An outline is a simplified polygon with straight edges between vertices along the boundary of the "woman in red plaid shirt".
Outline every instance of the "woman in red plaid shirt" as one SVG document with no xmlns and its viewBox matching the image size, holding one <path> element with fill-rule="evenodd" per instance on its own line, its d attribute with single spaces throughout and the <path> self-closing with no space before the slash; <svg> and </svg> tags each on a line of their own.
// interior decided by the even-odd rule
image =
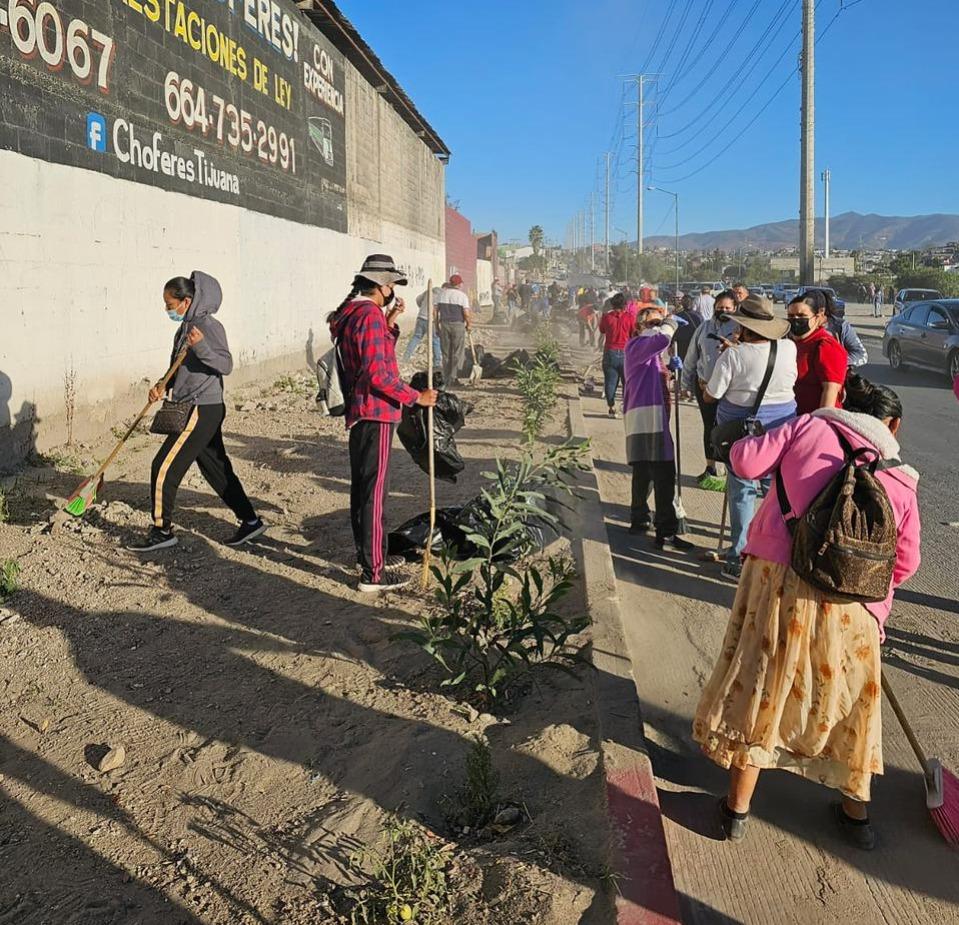
<svg viewBox="0 0 959 925">
<path fill-rule="evenodd" d="M 368 256 L 346 299 L 329 318 L 345 397 L 351 471 L 351 520 L 361 574 L 358 590 L 369 594 L 402 587 L 409 581 L 395 570 L 403 560 L 388 560 L 385 504 L 389 489 L 389 464 L 393 434 L 403 406 L 434 406 L 437 398 L 436 390 L 416 391 L 400 379 L 394 348 L 400 332 L 395 320 L 406 309 L 403 299 L 395 297 L 394 287 L 408 284 L 405 275 L 398 271 L 391 256 L 381 255 Z"/>
</svg>

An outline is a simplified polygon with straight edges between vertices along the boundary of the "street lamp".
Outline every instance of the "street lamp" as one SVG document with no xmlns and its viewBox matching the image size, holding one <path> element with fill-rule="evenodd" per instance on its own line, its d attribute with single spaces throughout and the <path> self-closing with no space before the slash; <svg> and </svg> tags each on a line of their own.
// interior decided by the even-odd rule
<svg viewBox="0 0 959 925">
<path fill-rule="evenodd" d="M 672 192 L 655 186 L 649 185 L 646 190 L 653 191 L 658 191 L 674 197 L 675 225 L 675 253 L 676 293 L 678 296 L 680 285 L 680 268 L 679 245 L 679 216 L 678 193 Z"/>
</svg>

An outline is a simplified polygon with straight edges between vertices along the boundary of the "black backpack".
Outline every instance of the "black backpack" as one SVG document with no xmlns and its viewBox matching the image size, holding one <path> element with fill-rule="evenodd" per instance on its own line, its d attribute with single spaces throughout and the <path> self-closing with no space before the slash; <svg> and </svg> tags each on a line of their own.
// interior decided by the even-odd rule
<svg viewBox="0 0 959 925">
<path fill-rule="evenodd" d="M 876 475 L 877 471 L 902 465 L 899 460 L 882 460 L 877 450 L 869 446 L 855 450 L 838 428 L 836 432 L 844 454 L 844 464 L 800 518 L 793 514 L 780 471 L 776 476 L 777 495 L 785 522 L 793 536 L 791 566 L 803 580 L 835 600 L 864 603 L 883 601 L 888 595 L 897 558 L 897 524 L 887 493 Z M 871 461 L 859 466 L 858 461 L 870 456 L 876 457 Z"/>
</svg>

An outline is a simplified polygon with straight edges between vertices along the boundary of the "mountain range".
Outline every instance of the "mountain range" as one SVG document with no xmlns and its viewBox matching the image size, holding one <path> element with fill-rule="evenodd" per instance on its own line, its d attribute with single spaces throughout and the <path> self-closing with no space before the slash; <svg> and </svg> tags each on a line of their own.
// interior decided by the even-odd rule
<svg viewBox="0 0 959 925">
<path fill-rule="evenodd" d="M 885 249 L 908 250 L 940 245 L 959 240 L 959 214 L 941 214 L 901 217 L 846 212 L 832 217 L 830 223 L 830 246 L 841 250 L 866 249 Z M 680 236 L 680 250 L 714 250 L 733 251 L 742 247 L 774 250 L 798 246 L 799 222 L 794 219 L 754 226 L 750 228 L 685 234 Z M 644 239 L 647 247 L 673 247 L 675 239 L 671 236 L 659 235 Z M 816 245 L 823 246 L 824 219 L 816 218 Z"/>
</svg>

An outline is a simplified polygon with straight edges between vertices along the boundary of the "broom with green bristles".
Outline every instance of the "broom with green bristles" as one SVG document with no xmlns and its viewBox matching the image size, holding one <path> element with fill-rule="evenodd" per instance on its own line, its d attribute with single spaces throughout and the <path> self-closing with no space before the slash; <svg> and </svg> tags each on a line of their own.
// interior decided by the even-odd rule
<svg viewBox="0 0 959 925">
<path fill-rule="evenodd" d="M 81 517 L 94 503 L 103 483 L 103 475 L 145 416 L 154 402 L 149 400 L 113 450 L 102 464 L 94 475 L 84 481 L 70 497 L 67 501 L 64 508 L 70 515 Z M 168 384 L 186 358 L 189 347 L 184 347 L 179 353 L 164 377 L 157 385 L 161 393 L 165 393 Z"/>
</svg>

